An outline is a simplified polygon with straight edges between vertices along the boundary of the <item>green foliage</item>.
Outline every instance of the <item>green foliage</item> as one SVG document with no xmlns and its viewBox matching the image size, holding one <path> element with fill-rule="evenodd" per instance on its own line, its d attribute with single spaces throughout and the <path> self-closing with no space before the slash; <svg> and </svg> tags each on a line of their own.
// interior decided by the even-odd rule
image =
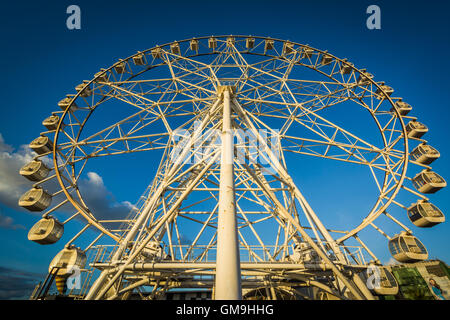
<svg viewBox="0 0 450 320">
<path fill-rule="evenodd" d="M 416 268 L 406 268 L 402 267 L 400 268 L 393 268 L 393 273 L 397 280 L 399 284 L 399 294 L 396 296 L 400 299 L 415 300 L 433 300 L 434 298 L 430 291 L 426 282 Z"/>
</svg>

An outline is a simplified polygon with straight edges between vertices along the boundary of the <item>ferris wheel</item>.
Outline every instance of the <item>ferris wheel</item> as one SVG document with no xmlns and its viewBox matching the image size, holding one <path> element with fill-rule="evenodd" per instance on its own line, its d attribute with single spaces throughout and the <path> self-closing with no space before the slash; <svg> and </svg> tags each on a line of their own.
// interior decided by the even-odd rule
<svg viewBox="0 0 450 320">
<path fill-rule="evenodd" d="M 19 205 L 29 210 L 42 212 L 42 217 L 29 232 L 29 239 L 41 244 L 52 244 L 63 238 L 65 224 L 75 220 L 83 223 L 84 227 L 66 241 L 63 250 L 50 262 L 49 272 L 64 280 L 70 273 L 72 265 L 86 269 L 86 252 L 101 248 L 106 250 L 101 259 L 92 260 L 89 266 L 101 272 L 82 297 L 88 299 L 118 299 L 136 292 L 145 300 L 160 297 L 172 288 L 212 288 L 215 299 L 240 299 L 260 294 L 285 296 L 300 295 L 299 287 L 316 287 L 323 299 L 326 295 L 346 299 L 373 299 L 374 295 L 391 294 L 398 289 L 396 282 L 361 236 L 370 227 L 386 237 L 386 248 L 399 263 L 426 260 L 429 252 L 409 227 L 428 228 L 443 222 L 446 218 L 427 196 L 446 186 L 445 180 L 431 169 L 430 164 L 441 155 L 422 138 L 429 129 L 410 114 L 412 107 L 401 98 L 393 96 L 394 90 L 369 72 L 328 52 L 290 41 L 257 36 L 210 36 L 172 42 L 139 52 L 97 72 L 91 80 L 84 81 L 58 103 L 59 109 L 43 121 L 46 130 L 29 144 L 37 156 L 19 172 L 35 184 L 20 198 Z M 305 195 L 304 188 L 289 173 L 303 171 L 301 160 L 327 161 L 330 167 L 342 163 L 367 170 L 371 177 L 366 183 L 377 191 L 367 212 L 351 212 L 353 224 L 342 230 L 335 230 L 321 212 L 316 212 Z M 79 183 L 90 165 L 123 157 L 121 171 L 133 155 L 146 151 L 149 155 L 147 169 L 123 182 L 124 186 L 140 179 L 152 181 L 127 217 L 100 217 L 88 204 Z M 384 280 L 378 288 L 366 288 L 362 271 L 373 265 L 378 266 Z M 76 243 L 94 228 L 97 234 L 86 248 L 77 247 Z M 389 223 L 400 231 L 391 235 L 380 226 Z M 402 203 L 402 193 L 417 199 L 413 204 Z M 393 213 L 399 210 L 411 221 L 409 225 Z M 149 294 L 140 290 L 144 285 L 154 288 Z M 188 244 L 183 237 L 187 229 L 192 239 Z"/>
</svg>

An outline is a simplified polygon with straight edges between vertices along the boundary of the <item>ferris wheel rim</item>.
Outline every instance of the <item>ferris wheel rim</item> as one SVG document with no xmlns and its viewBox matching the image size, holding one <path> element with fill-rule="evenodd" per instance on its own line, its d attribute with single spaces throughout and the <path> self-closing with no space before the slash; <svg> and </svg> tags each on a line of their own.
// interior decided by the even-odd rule
<svg viewBox="0 0 450 320">
<path fill-rule="evenodd" d="M 362 223 L 344 236 L 336 240 L 337 244 L 343 242 L 363 229 L 386 210 L 398 193 L 402 186 L 405 178 L 408 165 L 408 137 L 403 119 L 396 107 L 392 98 L 388 95 L 384 93 L 384 89 L 375 81 L 369 77 L 369 82 L 385 94 L 385 98 L 393 107 L 395 113 L 401 125 L 404 144 L 403 161 L 403 166 L 401 174 L 394 191 L 387 202 L 376 212 L 372 210 Z M 86 87 L 95 82 L 101 75 L 98 75 L 86 83 L 85 87 L 74 95 L 68 107 L 63 113 L 57 126 L 55 134 L 55 141 L 52 151 L 53 163 L 57 179 L 66 197 L 70 202 L 83 216 L 88 222 L 110 237 L 117 241 L 119 238 L 85 212 L 86 208 L 82 208 L 68 191 L 63 181 L 59 169 L 57 155 L 58 138 L 61 131 L 64 118 L 69 113 L 70 107 L 81 94 Z M 128 61 L 139 54 L 151 52 L 152 49 L 169 46 L 174 43 L 182 43 L 194 40 L 201 40 L 211 38 L 211 36 L 204 36 L 188 38 L 178 41 L 169 42 L 165 44 L 152 47 L 143 51 L 140 51 L 124 59 L 120 60 L 106 69 L 102 69 L 101 73 L 111 72 L 114 67 L 120 62 Z M 264 40 L 271 40 L 286 43 L 286 40 L 268 37 L 237 35 L 212 36 L 215 38 L 226 38 L 230 37 L 239 38 L 252 38 Z M 291 41 L 288 42 L 303 48 L 309 48 L 320 53 L 325 53 L 333 58 L 333 59 L 342 63 L 347 63 L 346 59 L 342 59 L 335 56 L 326 51 Z M 150 66 L 137 74 L 130 77 L 131 79 L 158 66 Z M 360 74 L 366 69 L 359 69 L 352 65 L 349 66 L 356 72 Z M 330 77 L 319 70 L 313 69 L 325 75 L 331 79 L 337 82 L 334 78 Z M 280 58 L 280 54 L 279 56 L 263 54 L 268 57 Z M 206 55 L 213 55 L 219 52 L 211 52 Z M 195 54 L 188 57 L 195 57 L 199 54 Z"/>
</svg>

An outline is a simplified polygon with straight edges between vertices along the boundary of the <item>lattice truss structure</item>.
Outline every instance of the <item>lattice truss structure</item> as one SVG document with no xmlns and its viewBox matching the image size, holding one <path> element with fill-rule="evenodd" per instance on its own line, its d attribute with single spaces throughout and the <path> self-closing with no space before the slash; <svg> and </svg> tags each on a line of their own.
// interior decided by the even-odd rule
<svg viewBox="0 0 450 320">
<path fill-rule="evenodd" d="M 406 224 L 390 213 L 392 207 L 401 208 L 415 226 L 429 227 L 445 221 L 444 215 L 423 193 L 433 193 L 446 185 L 445 180 L 431 170 L 430 164 L 440 153 L 421 138 L 428 128 L 407 113 L 413 108 L 400 98 L 392 97 L 393 89 L 382 82 L 375 81 L 373 75 L 327 52 L 293 42 L 270 38 L 241 36 L 219 36 L 190 39 L 161 45 L 120 60 L 108 69 L 103 69 L 91 80 L 85 81 L 58 103 L 60 108 L 42 123 L 48 129 L 29 145 L 37 153 L 34 161 L 22 168 L 21 174 L 36 184 L 20 199 L 19 204 L 32 211 L 43 211 L 42 218 L 30 231 L 29 239 L 44 244 L 54 243 L 62 237 L 64 225 L 72 220 L 83 221 L 84 227 L 68 241 L 50 265 L 49 272 L 63 278 L 69 275 L 68 265 L 78 265 L 87 275 L 76 297 L 91 299 L 123 299 L 134 293 L 145 299 L 157 299 L 173 288 L 207 288 L 215 290 L 216 262 L 219 258 L 218 235 L 223 171 L 224 126 L 236 133 L 231 148 L 235 219 L 234 227 L 238 249 L 238 284 L 242 290 L 235 298 L 248 297 L 278 298 L 283 297 L 312 298 L 304 289 L 315 287 L 315 298 L 370 299 L 397 284 L 359 235 L 366 228 L 374 228 L 389 240 L 389 249 L 396 260 L 408 262 L 426 259 L 429 253 Z M 302 170 L 295 167 L 288 169 L 285 156 L 322 158 L 368 168 L 378 193 L 370 210 L 362 215 L 355 214 L 355 225 L 346 230 L 333 230 L 310 205 L 288 170 Z M 84 200 L 79 184 L 87 165 L 95 158 L 115 157 L 145 151 L 149 152 L 149 162 L 156 164 L 154 154 L 162 155 L 158 167 L 152 173 L 154 179 L 128 216 L 120 219 L 98 218 Z M 363 270 L 377 264 L 382 275 L 380 288 L 367 288 Z M 98 234 L 86 248 L 80 249 L 75 244 L 94 228 Z M 402 231 L 394 235 L 383 231 L 376 220 L 392 224 Z M 399 193 L 413 195 L 418 201 L 410 206 L 400 203 Z M 182 238 L 186 227 L 193 236 L 189 244 Z M 408 165 L 415 170 L 412 178 L 407 175 Z M 228 106 L 230 113 L 227 118 L 224 110 Z M 358 118 L 359 114 L 368 117 L 363 121 Z"/>
</svg>

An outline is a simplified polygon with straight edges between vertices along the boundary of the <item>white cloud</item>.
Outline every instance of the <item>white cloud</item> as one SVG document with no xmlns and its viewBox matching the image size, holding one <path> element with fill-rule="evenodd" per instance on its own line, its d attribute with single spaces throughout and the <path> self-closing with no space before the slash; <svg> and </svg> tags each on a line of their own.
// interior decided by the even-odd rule
<svg viewBox="0 0 450 320">
<path fill-rule="evenodd" d="M 92 185 L 96 185 L 102 187 L 104 187 L 103 179 L 96 173 L 94 172 L 88 172 L 87 175 L 89 179 L 89 181 Z"/>
<path fill-rule="evenodd" d="M 22 177 L 19 173 L 20 168 L 31 161 L 36 154 L 26 145 L 22 145 L 16 150 L 11 146 L 5 143 L 3 136 L 0 133 L 0 203 L 16 210 L 25 210 L 18 206 L 18 200 L 22 194 L 32 187 L 33 183 Z M 85 201 L 94 215 L 99 219 L 117 219 L 126 217 L 130 211 L 134 207 L 129 201 L 118 202 L 112 193 L 107 189 L 101 176 L 95 172 L 87 172 L 87 177 L 79 181 L 79 188 Z M 53 192 L 59 188 L 56 181 L 51 181 L 46 184 L 45 188 Z M 57 211 L 72 214 L 74 213 L 74 208 L 68 205 L 65 205 Z M 63 200 L 61 195 L 53 199 L 52 203 L 55 204 Z M 47 158 L 42 160 L 48 162 Z"/>
<path fill-rule="evenodd" d="M 16 152 L 12 146 L 6 144 L 0 133 L 0 202 L 3 203 L 9 207 L 17 209 L 19 208 L 17 203 L 19 198 L 27 189 L 31 188 L 32 183 L 20 175 L 19 171 L 21 167 L 32 160 L 35 154 L 27 145 L 21 145 Z"/>
<path fill-rule="evenodd" d="M 12 146 L 6 144 L 3 137 L 1 133 L 0 134 L 0 152 L 9 152 L 13 151 L 13 150 Z"/>
<path fill-rule="evenodd" d="M 122 203 L 122 204 L 130 208 L 131 209 L 137 210 L 138 209 L 135 205 L 128 201 L 124 201 L 120 203 Z"/>
<path fill-rule="evenodd" d="M 87 179 L 82 179 L 79 183 L 79 188 L 84 200 L 89 207 L 91 211 L 97 219 L 121 219 L 126 218 L 128 214 L 134 207 L 129 201 L 118 202 L 113 194 L 107 188 L 104 183 L 103 178 L 94 172 L 87 172 Z"/>
</svg>

